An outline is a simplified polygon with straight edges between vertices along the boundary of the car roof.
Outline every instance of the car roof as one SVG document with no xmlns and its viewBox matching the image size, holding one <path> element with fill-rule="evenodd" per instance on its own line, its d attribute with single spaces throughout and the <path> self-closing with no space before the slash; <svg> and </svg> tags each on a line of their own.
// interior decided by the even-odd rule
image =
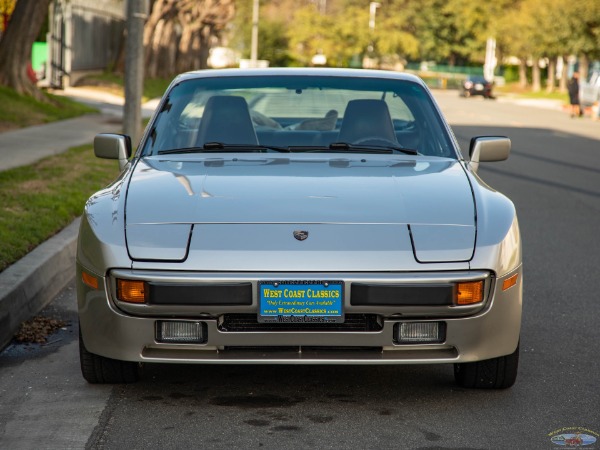
<svg viewBox="0 0 600 450">
<path fill-rule="evenodd" d="M 335 68 L 315 68 L 306 67 L 302 68 L 265 68 L 239 69 L 235 68 L 227 69 L 210 69 L 188 72 L 179 75 L 175 78 L 174 83 L 186 80 L 208 78 L 237 77 L 270 76 L 323 76 L 340 77 L 363 78 L 376 78 L 392 80 L 401 80 L 415 82 L 425 87 L 425 83 L 418 77 L 409 73 L 378 70 Z"/>
</svg>

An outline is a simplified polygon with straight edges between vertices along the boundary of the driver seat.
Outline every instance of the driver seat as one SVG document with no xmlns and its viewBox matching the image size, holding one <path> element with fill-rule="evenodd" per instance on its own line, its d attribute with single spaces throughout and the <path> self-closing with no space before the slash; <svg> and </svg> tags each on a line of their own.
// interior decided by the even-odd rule
<svg viewBox="0 0 600 450">
<path fill-rule="evenodd" d="M 387 104 L 383 100 L 367 99 L 359 99 L 349 101 L 346 107 L 337 141 L 349 143 L 356 143 L 364 140 L 371 139 L 375 140 L 380 139 L 390 141 L 391 143 L 398 144 L 392 121 Z"/>
<path fill-rule="evenodd" d="M 223 95 L 210 97 L 206 103 L 202 118 L 199 127 L 196 142 L 197 146 L 202 146 L 208 142 L 220 142 L 226 144 L 242 144 L 257 145 L 258 141 L 246 100 L 240 96 L 230 96 Z"/>
</svg>

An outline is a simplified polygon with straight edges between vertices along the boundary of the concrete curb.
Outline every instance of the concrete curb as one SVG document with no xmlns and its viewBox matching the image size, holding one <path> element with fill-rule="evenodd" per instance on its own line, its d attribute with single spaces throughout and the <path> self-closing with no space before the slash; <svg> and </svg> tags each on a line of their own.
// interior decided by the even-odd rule
<svg viewBox="0 0 600 450">
<path fill-rule="evenodd" d="M 22 322 L 33 317 L 59 293 L 75 277 L 75 264 L 76 248 L 80 219 L 78 218 L 58 234 L 43 243 L 23 258 L 0 273 L 0 350 L 4 348 L 10 341 Z"/>
</svg>

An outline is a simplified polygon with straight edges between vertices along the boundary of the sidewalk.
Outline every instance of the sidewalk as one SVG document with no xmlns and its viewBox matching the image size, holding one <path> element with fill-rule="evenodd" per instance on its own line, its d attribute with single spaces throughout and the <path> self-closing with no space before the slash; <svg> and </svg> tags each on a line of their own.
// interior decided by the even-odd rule
<svg viewBox="0 0 600 450">
<path fill-rule="evenodd" d="M 65 90 L 52 92 L 56 95 L 68 96 L 72 99 L 96 108 L 101 113 L 81 116 L 76 118 L 0 133 L 0 171 L 30 164 L 42 158 L 63 152 L 69 148 L 92 143 L 96 134 L 105 132 L 122 133 L 122 112 L 124 101 L 122 97 L 92 89 L 80 88 L 69 88 Z M 159 101 L 152 100 L 142 105 L 142 117 L 150 117 Z"/>
<path fill-rule="evenodd" d="M 508 96 L 498 97 L 498 101 L 503 102 L 511 103 L 522 106 L 527 106 L 545 109 L 549 109 L 559 111 L 564 111 L 564 102 L 560 100 L 546 99 L 537 99 L 517 98 L 513 98 Z"/>
<path fill-rule="evenodd" d="M 22 259 L 0 273 L 0 351 L 9 343 L 22 322 L 33 317 L 65 287 L 72 281 L 75 274 L 76 243 L 79 225 L 79 218 L 62 231 L 39 246 Z M 122 133 L 122 111 L 123 99 L 109 94 L 84 89 L 72 88 L 62 94 L 97 108 L 102 113 L 82 116 L 77 118 L 0 133 L 0 171 L 31 164 L 45 157 L 64 152 L 69 148 L 92 143 L 95 135 L 102 132 Z M 153 113 L 157 100 L 143 105 L 142 115 L 147 118 Z"/>
<path fill-rule="evenodd" d="M 95 135 L 104 132 L 113 132 L 120 133 L 122 128 L 120 119 L 100 114 L 91 114 L 67 120 L 10 131 L 0 134 L 0 171 L 31 164 L 45 157 L 64 152 L 69 148 L 92 143 Z"/>
</svg>

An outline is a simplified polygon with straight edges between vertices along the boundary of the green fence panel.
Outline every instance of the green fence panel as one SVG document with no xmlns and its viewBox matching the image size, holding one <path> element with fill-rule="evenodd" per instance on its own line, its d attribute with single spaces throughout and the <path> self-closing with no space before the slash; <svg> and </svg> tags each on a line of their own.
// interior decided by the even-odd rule
<svg viewBox="0 0 600 450">
<path fill-rule="evenodd" d="M 33 71 L 37 71 L 41 70 L 47 59 L 47 42 L 34 42 L 32 49 L 32 58 L 31 56 L 32 64 Z"/>
</svg>

